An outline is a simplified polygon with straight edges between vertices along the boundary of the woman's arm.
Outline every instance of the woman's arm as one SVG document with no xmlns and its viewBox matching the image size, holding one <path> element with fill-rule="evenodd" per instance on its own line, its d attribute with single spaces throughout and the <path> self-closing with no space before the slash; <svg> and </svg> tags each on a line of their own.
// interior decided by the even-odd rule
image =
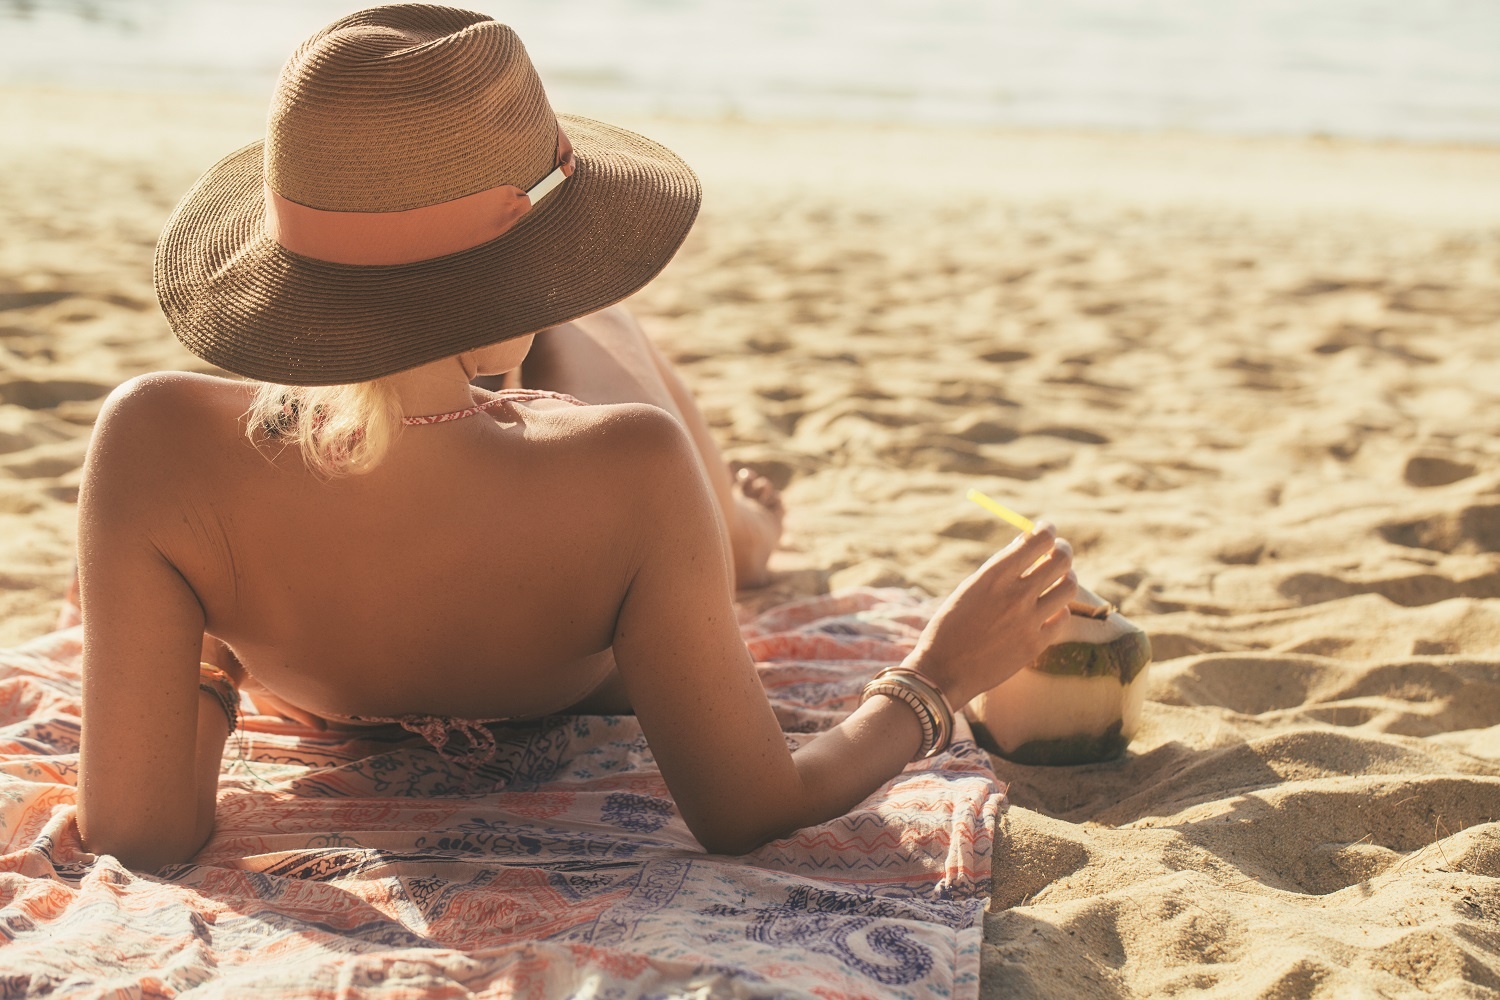
<svg viewBox="0 0 1500 1000">
<path fill-rule="evenodd" d="M 660 420 L 637 420 L 633 480 L 651 484 L 640 498 L 642 523 L 652 525 L 617 623 L 613 646 L 620 675 L 661 771 L 688 826 L 708 851 L 743 854 L 768 840 L 845 813 L 904 767 L 919 747 L 920 733 L 915 714 L 905 705 L 879 695 L 794 754 L 789 751 L 744 644 L 735 617 L 710 494 L 679 426 L 664 414 Z M 1049 643 L 1074 592 L 1068 550 L 1047 531 L 1028 537 L 990 560 L 948 600 L 908 661 L 938 681 L 956 706 L 1020 669 Z"/>
<path fill-rule="evenodd" d="M 136 381 L 118 389 L 103 408 L 88 455 L 80 498 L 79 572 L 84 622 L 82 743 L 80 753 L 78 827 L 87 850 L 115 855 L 126 867 L 147 870 L 190 859 L 211 835 L 222 752 L 228 732 L 228 720 L 211 696 L 199 692 L 197 676 L 205 614 L 191 588 L 161 551 L 162 525 L 179 506 L 171 468 L 160 452 L 176 418 L 171 383 Z"/>
</svg>

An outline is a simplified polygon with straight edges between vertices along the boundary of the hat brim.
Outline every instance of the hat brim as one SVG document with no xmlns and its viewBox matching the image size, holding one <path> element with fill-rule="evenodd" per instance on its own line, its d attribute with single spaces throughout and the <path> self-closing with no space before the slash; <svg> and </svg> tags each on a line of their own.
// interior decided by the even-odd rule
<svg viewBox="0 0 1500 1000">
<path fill-rule="evenodd" d="M 165 315 L 180 340 L 196 355 L 229 371 L 263 381 L 295 385 L 331 385 L 375 379 L 475 348 L 550 328 L 625 299 L 657 275 L 677 251 L 696 217 L 702 194 L 693 171 L 670 150 L 627 130 L 575 116 L 558 116 L 576 154 L 576 171 L 502 236 L 468 250 L 413 264 L 382 266 L 334 264 L 289 252 L 265 233 L 262 142 L 242 148 L 211 167 L 176 208 L 156 247 L 155 284 Z"/>
</svg>

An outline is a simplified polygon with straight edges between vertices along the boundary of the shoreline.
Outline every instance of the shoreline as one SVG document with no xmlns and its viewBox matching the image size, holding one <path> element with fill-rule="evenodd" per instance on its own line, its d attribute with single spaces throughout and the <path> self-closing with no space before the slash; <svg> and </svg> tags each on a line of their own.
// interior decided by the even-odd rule
<svg viewBox="0 0 1500 1000">
<path fill-rule="evenodd" d="M 878 125 L 619 116 L 612 121 L 658 139 L 684 157 L 702 176 L 710 196 L 735 198 L 771 187 L 787 195 L 866 196 L 893 188 L 921 202 L 983 197 L 1008 201 L 1086 198 L 1135 207 L 1208 206 L 1282 217 L 1358 215 L 1466 229 L 1500 225 L 1500 144 L 1429 143 L 1351 138 L 1217 135 L 1200 133 L 969 128 L 940 125 Z M 13 156 L 74 149 L 144 159 L 157 155 L 186 157 L 185 183 L 220 156 L 258 138 L 263 133 L 264 99 L 236 95 L 110 92 L 56 88 L 0 87 L 0 118 L 10 125 L 0 140 L 0 153 Z"/>
</svg>

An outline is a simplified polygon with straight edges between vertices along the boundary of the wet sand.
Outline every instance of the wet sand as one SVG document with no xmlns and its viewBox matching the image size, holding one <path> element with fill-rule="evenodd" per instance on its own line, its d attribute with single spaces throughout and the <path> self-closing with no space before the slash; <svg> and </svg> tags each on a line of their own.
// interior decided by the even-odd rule
<svg viewBox="0 0 1500 1000">
<path fill-rule="evenodd" d="M 947 590 L 1010 534 L 962 497 L 971 485 L 1058 526 L 1075 544 L 1083 580 L 1151 632 L 1157 655 L 1141 734 L 1123 761 L 1074 769 L 998 766 L 1012 790 L 987 927 L 982 996 L 1485 996 L 1500 986 L 1500 431 L 1500 149 L 1369 143 L 629 121 L 684 154 L 705 179 L 705 214 L 681 255 L 634 304 L 695 389 L 729 453 L 784 485 L 791 514 L 774 585 L 748 602 L 860 583 Z M 206 369 L 171 338 L 150 291 L 150 245 L 177 196 L 217 156 L 257 136 L 263 111 L 255 101 L 0 91 L 0 642 L 13 643 L 48 629 L 71 567 L 78 470 L 99 401 L 121 378 L 156 368 Z"/>
</svg>

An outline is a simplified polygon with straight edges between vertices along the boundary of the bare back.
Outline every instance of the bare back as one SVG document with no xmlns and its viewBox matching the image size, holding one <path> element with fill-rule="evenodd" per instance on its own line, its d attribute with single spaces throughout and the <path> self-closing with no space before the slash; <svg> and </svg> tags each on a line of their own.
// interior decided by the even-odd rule
<svg viewBox="0 0 1500 1000">
<path fill-rule="evenodd" d="M 151 397 L 134 403 L 167 432 L 127 437 L 113 463 L 153 468 L 154 502 L 142 507 L 146 523 L 136 523 L 194 592 L 203 608 L 206 631 L 229 645 L 256 680 L 289 702 L 329 716 L 421 713 L 473 718 L 540 715 L 567 707 L 604 679 L 616 618 L 648 537 L 643 519 L 631 516 L 640 481 L 625 467 L 649 408 L 642 406 L 579 407 L 558 401 L 509 402 L 465 421 L 406 428 L 378 467 L 366 474 L 322 481 L 307 470 L 295 448 L 253 447 L 242 427 L 250 392 L 244 384 L 205 376 L 166 373 L 140 380 L 125 393 Z"/>
<path fill-rule="evenodd" d="M 198 689 L 198 659 L 205 632 L 228 642 L 255 679 L 290 707 L 330 716 L 436 715 L 472 719 L 532 716 L 567 709 L 607 679 L 634 712 L 672 796 L 695 837 L 710 850 L 742 853 L 776 835 L 845 812 L 909 760 L 923 735 L 908 705 L 878 696 L 794 755 L 789 751 L 736 625 L 725 518 L 684 422 L 656 405 L 503 404 L 492 415 L 406 429 L 371 473 L 325 481 L 313 476 L 294 449 L 257 449 L 243 434 L 249 387 L 209 376 L 168 373 L 133 379 L 110 397 L 95 429 L 80 495 L 80 580 L 84 614 L 83 701 L 78 823 L 83 842 L 145 868 L 187 859 L 211 836 L 227 719 Z M 1073 594 L 1068 550 L 1049 533 L 1028 535 L 991 559 L 954 593 L 908 658 L 959 704 L 1006 678 L 1049 644 Z"/>
</svg>

